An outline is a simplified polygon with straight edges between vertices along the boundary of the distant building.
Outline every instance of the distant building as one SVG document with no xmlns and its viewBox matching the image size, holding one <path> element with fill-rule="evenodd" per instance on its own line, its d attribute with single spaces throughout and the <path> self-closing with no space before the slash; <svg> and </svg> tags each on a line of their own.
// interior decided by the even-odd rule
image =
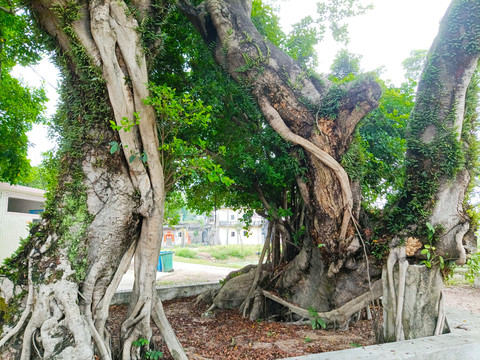
<svg viewBox="0 0 480 360">
<path fill-rule="evenodd" d="M 207 227 L 209 231 L 208 238 L 208 243 L 216 245 L 229 245 L 236 244 L 241 245 L 252 244 L 254 245 L 263 244 L 266 234 L 267 221 L 259 215 L 255 214 L 252 217 L 250 226 L 248 230 L 244 229 L 245 225 L 243 221 L 243 212 L 226 208 L 216 209 L 207 220 Z"/>
<path fill-rule="evenodd" d="M 40 215 L 44 210 L 44 197 L 45 191 L 43 190 L 21 186 L 13 186 L 6 183 L 0 183 L 0 262 L 12 254 L 19 247 L 20 239 L 28 236 L 28 224 L 40 221 Z"/>
</svg>

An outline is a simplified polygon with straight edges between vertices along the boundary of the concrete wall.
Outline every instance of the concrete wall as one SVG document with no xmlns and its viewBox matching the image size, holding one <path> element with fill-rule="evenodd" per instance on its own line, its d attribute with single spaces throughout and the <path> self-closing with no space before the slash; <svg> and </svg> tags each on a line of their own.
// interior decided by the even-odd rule
<svg viewBox="0 0 480 360">
<path fill-rule="evenodd" d="M 225 208 L 216 210 L 216 224 L 214 224 L 216 229 L 216 244 L 227 245 L 260 245 L 264 243 L 264 239 L 266 235 L 264 227 L 264 219 L 255 214 L 252 218 L 252 223 L 247 233 L 243 228 L 244 225 L 243 220 L 243 212 Z"/>
<path fill-rule="evenodd" d="M 27 225 L 40 219 L 40 214 L 33 214 L 28 212 L 36 212 L 43 210 L 44 196 L 45 192 L 42 190 L 30 188 L 22 186 L 11 186 L 5 183 L 0 183 L 0 262 L 12 254 L 18 248 L 21 238 L 25 238 L 28 234 Z"/>
</svg>

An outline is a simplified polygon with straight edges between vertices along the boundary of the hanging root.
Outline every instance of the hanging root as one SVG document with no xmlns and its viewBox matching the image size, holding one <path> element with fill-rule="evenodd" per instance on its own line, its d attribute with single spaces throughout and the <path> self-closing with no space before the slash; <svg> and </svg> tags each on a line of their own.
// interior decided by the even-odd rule
<svg viewBox="0 0 480 360">
<path fill-rule="evenodd" d="M 438 317 L 434 335 L 441 335 L 445 326 L 446 315 L 445 310 L 445 300 L 442 292 L 441 291 L 438 306 Z"/>
<path fill-rule="evenodd" d="M 344 212 L 339 240 L 341 241 L 345 240 L 348 227 L 353 206 L 353 197 L 348 176 L 346 172 L 340 164 L 330 155 L 311 142 L 300 136 L 294 133 L 288 128 L 279 114 L 269 103 L 265 97 L 259 97 L 258 101 L 260 108 L 265 116 L 271 127 L 287 141 L 294 143 L 292 144 L 300 145 L 312 154 L 321 162 L 332 171 L 339 182 L 341 188 L 344 207 Z"/>
<path fill-rule="evenodd" d="M 397 247 L 391 250 L 387 262 L 387 278 L 389 291 L 394 310 L 393 312 L 395 328 L 395 333 L 396 341 L 400 341 L 405 339 L 402 321 L 405 290 L 406 276 L 407 269 L 409 264 L 406 258 L 406 249 L 404 245 L 400 247 Z M 393 272 L 393 268 L 397 261 L 399 262 L 399 278 L 398 293 L 396 295 Z"/>
<path fill-rule="evenodd" d="M 246 297 L 240 307 L 240 310 L 245 318 L 247 312 L 250 307 L 251 298 L 254 291 L 258 284 L 258 283 L 262 269 L 263 261 L 268 248 L 269 248 L 270 240 L 271 235 L 275 233 L 274 229 L 271 228 L 275 227 L 271 221 L 269 224 L 267 236 L 259 259 L 257 269 L 256 267 L 254 278 L 252 284 Z"/>
<path fill-rule="evenodd" d="M 181 344 L 175 334 L 167 318 L 166 318 L 161 300 L 157 298 L 155 302 L 154 307 L 152 314 L 152 318 L 159 330 L 172 356 L 176 360 L 188 360 L 188 359 Z"/>
<path fill-rule="evenodd" d="M 317 313 L 318 316 L 328 325 L 332 325 L 339 324 L 344 327 L 348 324 L 349 319 L 355 314 L 364 308 L 375 300 L 380 298 L 383 294 L 382 284 L 381 280 L 378 280 L 372 284 L 372 289 L 345 304 L 339 308 L 327 312 Z M 262 292 L 264 296 L 290 309 L 294 313 L 306 319 L 310 319 L 311 317 L 310 311 L 290 303 L 271 293 L 264 290 Z"/>
</svg>

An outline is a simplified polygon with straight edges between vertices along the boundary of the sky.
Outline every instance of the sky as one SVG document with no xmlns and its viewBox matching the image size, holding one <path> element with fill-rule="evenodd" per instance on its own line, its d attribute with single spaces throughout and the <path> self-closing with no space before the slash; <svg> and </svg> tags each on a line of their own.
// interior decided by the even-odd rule
<svg viewBox="0 0 480 360">
<path fill-rule="evenodd" d="M 382 67 L 386 68 L 381 78 L 392 81 L 397 86 L 403 81 L 404 71 L 401 64 L 409 55 L 412 50 L 419 49 L 428 49 L 432 43 L 438 31 L 439 23 L 451 0 L 372 0 L 362 2 L 365 4 L 372 3 L 374 8 L 363 15 L 348 21 L 349 25 L 350 42 L 346 47 L 349 52 L 362 56 L 361 66 L 364 71 L 369 71 Z M 54 88 L 57 86 L 58 76 L 55 67 L 46 60 L 31 69 L 16 69 L 15 75 L 23 77 L 24 81 L 33 86 L 40 86 L 43 82 L 50 101 L 48 105 L 48 114 L 52 114 L 55 110 L 55 106 L 58 96 Z M 307 15 L 315 16 L 317 0 L 283 0 L 277 2 L 280 7 L 280 16 L 282 24 L 287 32 L 291 25 Z M 36 125 L 28 134 L 31 144 L 28 155 L 32 165 L 38 165 L 41 161 L 41 152 L 51 149 L 54 145 L 47 137 L 47 130 L 45 126 Z M 319 60 L 318 72 L 327 72 L 337 52 L 346 46 L 340 46 L 327 37 L 324 42 L 317 47 Z"/>
</svg>

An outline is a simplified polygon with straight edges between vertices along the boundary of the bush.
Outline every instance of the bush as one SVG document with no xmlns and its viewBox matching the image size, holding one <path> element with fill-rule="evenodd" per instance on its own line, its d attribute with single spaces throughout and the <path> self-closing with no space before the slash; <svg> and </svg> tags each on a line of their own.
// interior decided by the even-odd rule
<svg viewBox="0 0 480 360">
<path fill-rule="evenodd" d="M 176 249 L 175 250 L 175 255 L 181 257 L 193 259 L 197 259 L 198 257 L 197 252 L 188 248 L 178 248 Z"/>
<path fill-rule="evenodd" d="M 237 245 L 229 245 L 227 246 L 215 246 L 205 250 L 209 252 L 211 256 L 218 260 L 226 260 L 230 257 L 234 257 L 238 258 L 243 259 L 248 256 L 255 255 L 258 251 L 259 246 L 253 245 L 243 245 L 245 246 Z"/>
</svg>

